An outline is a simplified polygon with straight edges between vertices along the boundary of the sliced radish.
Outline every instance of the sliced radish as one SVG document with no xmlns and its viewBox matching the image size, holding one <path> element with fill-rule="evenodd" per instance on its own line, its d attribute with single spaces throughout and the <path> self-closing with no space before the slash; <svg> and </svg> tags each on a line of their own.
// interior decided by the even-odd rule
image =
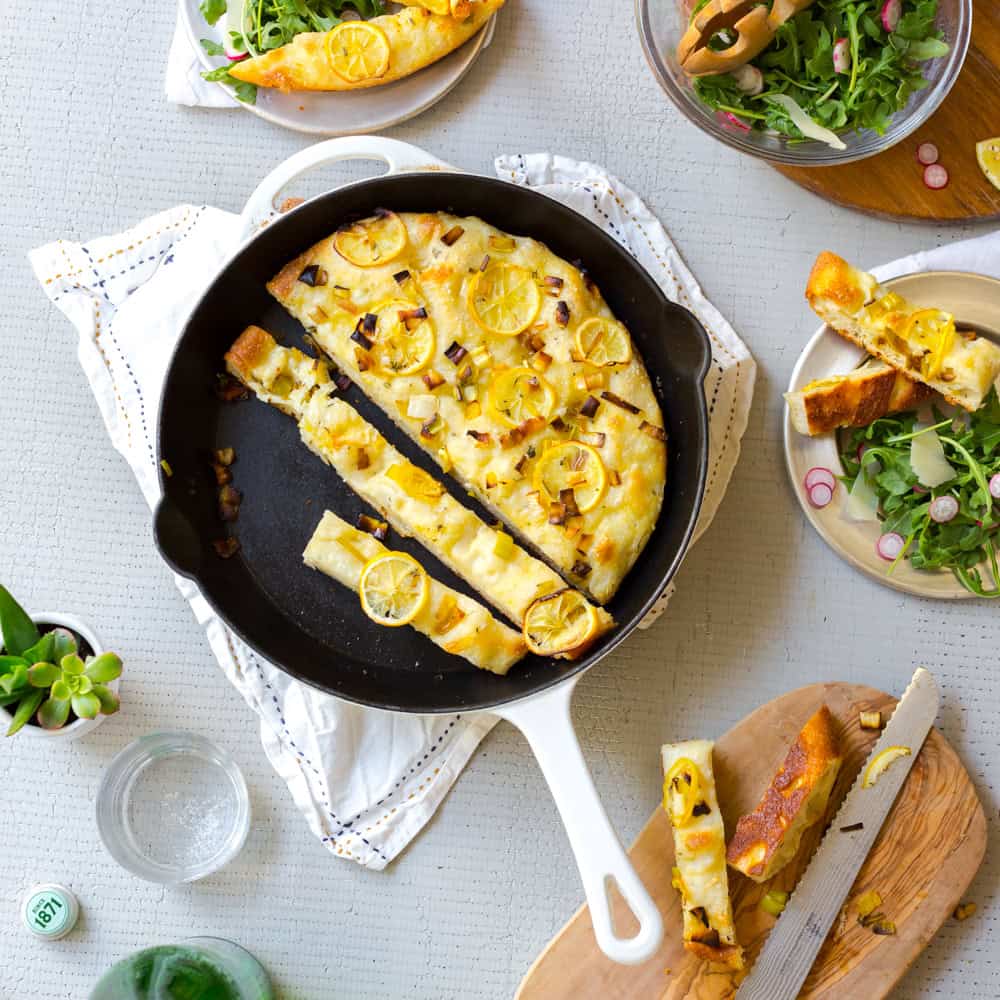
<svg viewBox="0 0 1000 1000">
<path fill-rule="evenodd" d="M 926 186 L 933 190 L 939 190 L 944 188 L 948 185 L 950 178 L 947 170 L 941 165 L 937 163 L 926 165 L 923 176 L 923 180 Z"/>
<path fill-rule="evenodd" d="M 894 32 L 898 26 L 901 15 L 901 0 L 886 0 L 882 8 L 880 16 L 883 27 L 889 33 Z"/>
<path fill-rule="evenodd" d="M 1000 473 L 996 473 L 989 481 L 989 491 L 991 496 L 995 499 L 1000 500 Z"/>
<path fill-rule="evenodd" d="M 761 70 L 748 63 L 731 72 L 731 76 L 735 79 L 737 86 L 742 92 L 755 97 L 764 91 L 764 79 Z"/>
<path fill-rule="evenodd" d="M 227 51 L 226 58 L 231 62 L 237 62 L 245 60 L 250 56 L 248 52 L 229 54 Z"/>
<path fill-rule="evenodd" d="M 743 131 L 750 131 L 751 127 L 736 116 L 729 112 L 722 112 L 722 117 L 729 123 Z"/>
<path fill-rule="evenodd" d="M 905 539 L 899 534 L 895 532 L 889 532 L 882 535 L 878 540 L 876 547 L 878 555 L 883 559 L 890 562 L 895 561 L 901 554 L 905 546 Z"/>
<path fill-rule="evenodd" d="M 807 491 L 818 483 L 825 483 L 831 490 L 835 489 L 836 483 L 836 478 L 831 470 L 825 467 L 813 467 L 807 473 L 804 480 L 804 484 Z"/>
<path fill-rule="evenodd" d="M 937 163 L 939 158 L 939 152 L 938 148 L 935 144 L 928 142 L 920 144 L 917 148 L 916 156 L 919 163 L 926 166 Z"/>
<path fill-rule="evenodd" d="M 848 38 L 839 38 L 833 48 L 833 65 L 836 72 L 840 74 L 846 74 L 850 72 L 851 68 L 851 57 L 850 42 Z"/>
<path fill-rule="evenodd" d="M 807 495 L 810 503 L 814 508 L 821 509 L 825 507 L 832 501 L 834 490 L 830 485 L 824 482 L 817 482 L 807 490 Z"/>
<path fill-rule="evenodd" d="M 913 486 L 913 491 L 919 495 L 925 495 L 931 492 L 930 490 L 918 483 Z"/>
<path fill-rule="evenodd" d="M 949 522 L 955 518 L 959 512 L 960 506 L 958 501 L 952 495 L 943 495 L 933 500 L 929 506 L 929 514 L 932 520 L 938 523 L 945 523 Z"/>
</svg>

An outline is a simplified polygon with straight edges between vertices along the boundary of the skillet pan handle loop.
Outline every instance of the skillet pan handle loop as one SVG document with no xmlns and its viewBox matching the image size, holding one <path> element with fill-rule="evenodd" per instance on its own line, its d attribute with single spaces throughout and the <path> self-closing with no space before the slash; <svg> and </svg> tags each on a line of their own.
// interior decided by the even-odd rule
<svg viewBox="0 0 1000 1000">
<path fill-rule="evenodd" d="M 640 964 L 654 956 L 662 940 L 663 926 L 659 910 L 640 880 L 611 825 L 582 754 L 572 723 L 570 705 L 577 678 L 571 678 L 537 695 L 494 709 L 495 713 L 518 727 L 529 742 L 558 807 L 582 878 L 597 942 L 604 954 L 620 964 Z M 613 881 L 639 924 L 639 931 L 631 939 L 618 936 L 614 926 L 609 888 Z"/>
<path fill-rule="evenodd" d="M 350 136 L 324 141 L 305 148 L 284 161 L 265 178 L 250 196 L 242 213 L 241 243 L 281 213 L 281 201 L 290 194 L 286 189 L 303 174 L 328 164 L 351 160 L 369 159 L 383 162 L 387 167 L 387 175 L 421 170 L 454 171 L 454 167 L 418 147 L 397 140 L 373 136 Z"/>
</svg>

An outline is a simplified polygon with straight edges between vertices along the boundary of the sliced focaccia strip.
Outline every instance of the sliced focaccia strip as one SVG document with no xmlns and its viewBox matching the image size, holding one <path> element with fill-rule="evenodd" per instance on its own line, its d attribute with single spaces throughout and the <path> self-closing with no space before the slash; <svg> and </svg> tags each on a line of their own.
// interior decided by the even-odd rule
<svg viewBox="0 0 1000 1000">
<path fill-rule="evenodd" d="M 724 827 L 716 796 L 712 757 L 713 743 L 705 739 L 663 746 L 661 751 L 664 776 L 664 807 L 673 827 L 676 861 L 674 884 L 682 896 L 684 948 L 702 959 L 723 964 L 735 969 L 743 968 L 742 950 L 737 942 L 729 893 L 726 865 Z"/>
<path fill-rule="evenodd" d="M 461 656 L 479 668 L 502 675 L 527 652 L 522 635 L 498 621 L 479 603 L 429 576 L 427 601 L 409 624 L 448 653 Z M 369 561 L 389 551 L 376 537 L 352 526 L 330 511 L 326 511 L 305 549 L 303 559 L 307 565 L 324 573 L 357 593 L 363 568 Z"/>
<path fill-rule="evenodd" d="M 790 748 L 783 763 L 754 811 L 740 818 L 727 851 L 727 863 L 756 882 L 763 882 L 774 876 L 795 857 L 805 831 L 824 816 L 842 761 L 835 725 L 829 709 L 824 704 L 807 722 Z"/>
<path fill-rule="evenodd" d="M 366 21 L 344 21 L 329 32 L 303 32 L 283 46 L 234 64 L 229 72 L 241 81 L 285 91 L 348 91 L 386 84 L 410 75 L 446 56 L 474 35 L 503 4 L 505 0 L 477 0 L 464 18 L 432 14 L 422 6 L 405 7 L 397 13 L 381 15 Z"/>
<path fill-rule="evenodd" d="M 504 520 L 570 582 L 601 604 L 609 600 L 651 536 L 662 505 L 668 453 L 662 415 L 650 379 L 625 327 L 616 320 L 589 275 L 534 240 L 507 235 L 477 218 L 448 215 L 383 212 L 339 230 L 288 264 L 268 285 L 273 295 L 307 328 L 324 351 L 405 432 L 498 518 Z"/>
<path fill-rule="evenodd" d="M 262 328 L 248 327 L 226 355 L 227 369 L 263 399 L 275 399 L 275 384 L 280 385 L 289 406 L 296 406 L 301 436 L 308 447 L 336 470 L 353 490 L 381 513 L 401 534 L 413 537 L 515 623 L 522 624 L 531 604 L 566 587 L 556 572 L 514 543 L 510 536 L 485 524 L 470 510 L 454 500 L 437 480 L 411 463 L 351 406 L 328 392 L 328 382 L 291 386 L 296 373 L 310 379 L 312 369 L 301 361 L 306 356 L 297 350 L 280 347 Z M 594 626 L 584 642 L 559 652 L 562 658 L 575 659 L 615 623 L 604 609 L 590 607 Z"/>
<path fill-rule="evenodd" d="M 848 375 L 839 375 L 811 382 L 798 391 L 785 393 L 793 426 L 798 433 L 811 436 L 825 434 L 842 427 L 865 427 L 881 416 L 915 408 L 934 395 L 934 391 L 922 383 L 917 382 L 878 359 L 870 360 Z"/>
<path fill-rule="evenodd" d="M 992 385 L 1000 379 L 1000 347 L 970 331 L 956 331 L 953 317 L 939 309 L 930 309 L 915 305 L 896 293 L 880 286 L 873 275 L 860 271 L 835 254 L 823 251 L 817 258 L 807 284 L 806 297 L 815 312 L 839 334 L 899 371 L 939 392 L 949 402 L 972 412 L 979 408 Z"/>
</svg>

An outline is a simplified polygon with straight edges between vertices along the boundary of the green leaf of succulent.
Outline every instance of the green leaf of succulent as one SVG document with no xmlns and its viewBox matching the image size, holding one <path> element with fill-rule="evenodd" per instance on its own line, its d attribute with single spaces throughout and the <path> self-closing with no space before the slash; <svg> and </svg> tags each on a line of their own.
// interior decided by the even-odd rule
<svg viewBox="0 0 1000 1000">
<path fill-rule="evenodd" d="M 50 698 L 53 700 L 69 702 L 72 696 L 72 692 L 69 686 L 64 679 L 61 678 L 52 684 L 50 691 Z"/>
<path fill-rule="evenodd" d="M 93 719 L 99 714 L 101 705 L 98 697 L 91 692 L 78 694 L 73 696 L 71 702 L 73 710 L 78 717 L 85 719 Z"/>
<path fill-rule="evenodd" d="M 85 667 L 83 662 L 77 654 L 69 654 L 61 659 L 60 663 L 63 673 L 74 676 L 78 676 L 83 674 Z"/>
<path fill-rule="evenodd" d="M 93 682 L 86 675 L 73 678 L 73 683 L 70 685 L 75 694 L 87 694 L 91 692 L 93 687 Z"/>
<path fill-rule="evenodd" d="M 54 644 L 54 648 L 50 660 L 55 663 L 59 663 L 64 656 L 77 652 L 77 644 L 76 639 L 70 631 L 64 628 L 60 627 L 55 629 L 50 633 L 53 638 Z"/>
<path fill-rule="evenodd" d="M 12 694 L 23 689 L 27 686 L 28 676 L 28 666 L 23 662 L 14 666 L 11 672 L 0 677 L 0 688 L 7 694 Z"/>
<path fill-rule="evenodd" d="M 39 688 L 50 688 L 54 682 L 60 679 L 61 675 L 60 668 L 53 663 L 45 662 L 34 663 L 28 670 L 27 675 L 28 682 L 32 687 Z"/>
<path fill-rule="evenodd" d="M 122 670 L 122 664 L 120 659 L 116 654 L 108 652 L 92 659 L 86 664 L 85 675 L 92 681 L 96 683 L 106 683 L 114 680 L 121 676 Z"/>
<path fill-rule="evenodd" d="M 55 639 L 51 633 L 48 633 L 43 636 L 31 647 L 23 652 L 22 656 L 32 664 L 42 662 L 54 662 L 54 657 Z"/>
<path fill-rule="evenodd" d="M 21 700 L 6 734 L 9 737 L 14 735 L 24 727 L 38 708 L 45 696 L 45 691 L 35 690 Z"/>
<path fill-rule="evenodd" d="M 118 695 L 102 684 L 95 684 L 93 688 L 93 694 L 98 698 L 101 708 L 101 713 L 105 715 L 111 715 L 118 711 L 120 707 L 120 700 Z"/>
<path fill-rule="evenodd" d="M 0 584 L 0 630 L 6 652 L 12 655 L 20 655 L 36 643 L 40 637 L 38 630 L 31 618 L 4 587 Z"/>
<path fill-rule="evenodd" d="M 20 701 L 23 696 L 23 691 L 19 691 L 12 694 L 0 694 L 0 707 L 5 707 L 16 702 Z"/>
<path fill-rule="evenodd" d="M 48 730 L 61 728 L 65 723 L 69 714 L 70 704 L 69 700 L 57 700 L 50 697 L 42 703 L 38 713 L 38 720 L 42 727 Z"/>
<path fill-rule="evenodd" d="M 7 673 L 20 663 L 30 667 L 31 662 L 20 656 L 6 655 L 0 655 L 0 675 Z"/>
</svg>

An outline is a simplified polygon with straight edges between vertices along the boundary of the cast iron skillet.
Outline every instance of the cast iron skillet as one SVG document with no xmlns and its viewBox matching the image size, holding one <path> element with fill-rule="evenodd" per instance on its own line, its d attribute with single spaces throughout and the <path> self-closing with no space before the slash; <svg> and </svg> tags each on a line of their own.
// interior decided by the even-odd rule
<svg viewBox="0 0 1000 1000">
<path fill-rule="evenodd" d="M 691 313 L 669 301 L 625 249 L 582 216 L 542 194 L 490 178 L 438 170 L 387 175 L 351 184 L 313 199 L 267 225 L 230 260 L 194 309 L 181 336 L 166 379 L 159 419 L 159 455 L 173 470 L 160 478 L 164 496 L 154 519 L 157 542 L 169 565 L 193 580 L 226 623 L 253 649 L 298 679 L 339 697 L 384 709 L 424 713 L 493 709 L 542 692 L 585 671 L 624 640 L 661 594 L 680 563 L 696 521 L 706 477 L 709 429 L 702 383 L 711 356 L 706 334 Z M 663 412 L 669 439 L 668 474 L 663 508 L 650 541 L 608 608 L 619 625 L 584 658 L 572 663 L 528 657 L 500 678 L 448 655 L 411 629 L 381 629 L 365 617 L 353 592 L 302 564 L 302 551 L 326 507 L 351 521 L 367 508 L 333 472 L 301 444 L 294 420 L 256 399 L 223 404 L 212 390 L 226 350 L 248 323 L 260 324 L 284 344 L 305 347 L 302 328 L 269 296 L 264 284 L 289 260 L 345 222 L 367 215 L 380 206 L 400 211 L 444 211 L 480 217 L 509 233 L 534 236 L 566 260 L 582 260 L 617 317 L 627 325 L 648 369 Z M 208 454 L 217 447 L 235 447 L 234 484 L 244 497 L 235 531 L 242 545 L 239 555 L 225 562 L 215 554 L 210 543 L 223 535 Z M 392 140 L 349 139 L 325 142 L 298 155 L 310 163 L 365 154 L 410 165 L 432 158 Z M 440 477 L 442 472 L 353 386 L 346 397 L 415 463 Z M 431 574 L 465 592 L 472 591 L 417 544 L 392 532 L 388 544 L 417 555 Z M 472 508 L 478 505 L 446 477 L 451 493 Z"/>
</svg>

